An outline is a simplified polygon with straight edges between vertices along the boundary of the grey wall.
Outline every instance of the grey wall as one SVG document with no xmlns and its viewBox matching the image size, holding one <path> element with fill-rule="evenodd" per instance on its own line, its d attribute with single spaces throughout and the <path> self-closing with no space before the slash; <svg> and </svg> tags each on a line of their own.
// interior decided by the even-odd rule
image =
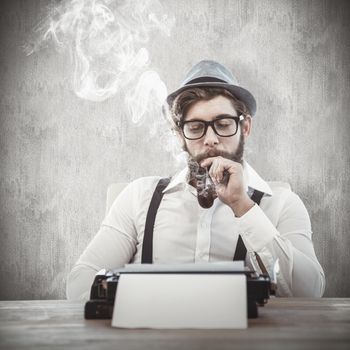
<svg viewBox="0 0 350 350">
<path fill-rule="evenodd" d="M 350 110 L 349 87 L 349 24 L 350 8 L 347 1 L 290 1 L 286 0 L 262 1 L 209 1 L 182 0 L 178 1 L 161 1 L 166 12 L 174 15 L 177 21 L 170 40 L 151 41 L 148 46 L 153 65 L 171 90 L 177 86 L 186 70 L 199 60 L 206 58 L 219 60 L 235 71 L 242 84 L 253 92 L 258 102 L 258 109 L 247 151 L 247 159 L 265 179 L 287 181 L 305 202 L 312 219 L 315 249 L 327 276 L 326 296 L 350 296 L 350 282 L 348 276 L 349 255 L 350 199 L 347 194 L 349 189 L 349 114 Z M 0 278 L 1 284 L 0 299 L 52 299 L 65 297 L 65 277 L 79 255 L 97 231 L 104 215 L 106 188 L 111 182 L 128 181 L 144 175 L 166 175 L 174 169 L 174 162 L 158 139 L 131 124 L 122 99 L 118 94 L 105 102 L 97 103 L 79 99 L 71 90 L 72 67 L 67 54 L 58 51 L 51 45 L 26 58 L 22 48 L 28 34 L 46 12 L 47 1 L 1 1 L 0 22 L 1 37 L 0 68 L 1 100 L 0 158 L 1 162 L 0 185 Z"/>
</svg>

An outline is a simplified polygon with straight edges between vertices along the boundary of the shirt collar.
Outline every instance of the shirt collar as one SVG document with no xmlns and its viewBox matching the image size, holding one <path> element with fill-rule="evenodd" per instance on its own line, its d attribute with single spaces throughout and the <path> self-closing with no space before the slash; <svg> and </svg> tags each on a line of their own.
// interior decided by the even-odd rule
<svg viewBox="0 0 350 350">
<path fill-rule="evenodd" d="M 188 169 L 187 167 L 182 170 L 174 175 L 171 179 L 170 183 L 168 185 L 163 191 L 163 193 L 172 189 L 180 185 L 182 186 L 186 185 L 187 181 L 187 177 Z"/>
<path fill-rule="evenodd" d="M 243 163 L 244 172 L 244 176 L 248 189 L 257 190 L 271 196 L 273 193 L 268 183 L 264 181 L 252 167 L 244 160 Z M 187 181 L 188 168 L 187 167 L 175 174 L 168 185 L 163 191 L 164 193 L 178 186 L 182 186 L 186 185 Z"/>
<path fill-rule="evenodd" d="M 258 173 L 244 160 L 243 159 L 244 174 L 245 180 L 249 191 L 249 188 L 255 190 L 257 190 L 266 194 L 272 196 L 273 194 L 272 190 L 268 183 L 262 179 Z"/>
</svg>

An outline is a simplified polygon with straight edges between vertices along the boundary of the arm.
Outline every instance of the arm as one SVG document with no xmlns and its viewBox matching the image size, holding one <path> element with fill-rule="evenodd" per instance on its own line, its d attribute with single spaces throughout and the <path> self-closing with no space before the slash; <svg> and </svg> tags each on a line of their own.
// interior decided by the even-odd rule
<svg viewBox="0 0 350 350">
<path fill-rule="evenodd" d="M 99 231 L 84 251 L 72 269 L 68 276 L 66 289 L 67 299 L 88 299 L 90 294 L 90 289 L 95 276 L 97 272 L 104 268 L 111 269 L 123 266 L 130 261 L 134 254 L 136 245 L 134 241 L 127 235 L 110 226 L 102 225 Z"/>
<path fill-rule="evenodd" d="M 99 231 L 89 244 L 80 257 L 69 274 L 67 280 L 66 293 L 68 299 L 89 299 L 90 289 L 96 273 L 103 268 L 111 269 L 123 266 L 131 260 L 136 250 L 137 235 L 134 223 L 134 213 L 135 207 L 133 204 L 136 192 L 131 183 L 120 194 L 113 204 L 108 214 L 103 222 Z"/>
<path fill-rule="evenodd" d="M 322 296 L 325 288 L 325 278 L 323 270 L 316 257 L 312 241 L 312 234 L 309 216 L 304 205 L 298 196 L 289 190 L 281 193 L 279 198 L 273 206 L 277 206 L 273 210 L 278 216 L 277 225 L 274 225 L 258 205 L 254 205 L 253 201 L 248 197 L 241 164 L 232 161 L 221 157 L 206 158 L 201 164 L 202 167 L 211 166 L 209 173 L 216 185 L 217 194 L 221 201 L 230 207 L 240 222 L 239 231 L 248 250 L 257 252 L 260 256 L 269 272 L 273 270 L 274 263 L 278 258 L 280 270 L 277 276 L 277 295 L 281 296 L 318 297 Z M 225 170 L 229 175 L 229 180 L 226 184 L 222 182 Z"/>
<path fill-rule="evenodd" d="M 277 296 L 312 297 L 322 297 L 325 286 L 325 278 L 323 270 L 318 261 L 313 247 L 311 226 L 309 216 L 305 207 L 301 200 L 295 193 L 288 191 L 288 195 L 285 199 L 284 204 L 280 212 L 278 222 L 276 228 L 271 222 L 259 206 L 255 205 L 240 218 L 240 231 L 248 250 L 256 251 L 260 256 L 264 263 L 268 271 L 272 272 L 274 261 L 278 258 L 280 270 L 277 276 L 278 287 L 277 292 Z"/>
</svg>

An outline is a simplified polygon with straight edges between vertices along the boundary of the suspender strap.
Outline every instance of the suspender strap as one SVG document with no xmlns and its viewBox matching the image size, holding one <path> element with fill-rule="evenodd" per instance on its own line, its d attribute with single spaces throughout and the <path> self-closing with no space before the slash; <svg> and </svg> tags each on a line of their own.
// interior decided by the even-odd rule
<svg viewBox="0 0 350 350">
<path fill-rule="evenodd" d="M 247 251 L 247 250 L 243 241 L 241 235 L 239 235 L 237 243 L 236 248 L 233 259 L 234 261 L 241 260 L 245 260 L 246 255 Z"/>
<path fill-rule="evenodd" d="M 256 190 L 254 190 L 252 195 L 251 198 L 257 205 L 260 205 L 260 202 L 264 194 L 263 192 Z"/>
<path fill-rule="evenodd" d="M 142 252 L 141 263 L 153 263 L 153 233 L 155 220 L 158 209 L 163 196 L 163 190 L 166 188 L 170 181 L 170 178 L 161 178 L 158 183 L 153 194 L 147 214 L 144 235 L 142 248 Z M 239 236 L 233 260 L 245 260 L 245 258 L 247 251 L 242 238 L 240 234 Z M 251 197 L 251 198 L 255 203 L 259 205 L 264 193 L 255 189 Z"/>
<path fill-rule="evenodd" d="M 245 260 L 247 250 L 244 243 L 242 238 L 241 235 L 239 235 L 236 248 L 233 259 L 234 261 L 239 260 Z M 263 192 L 256 190 L 255 189 L 251 197 L 251 198 L 256 204 L 260 205 L 260 202 L 264 194 Z"/>
<path fill-rule="evenodd" d="M 153 194 L 147 214 L 144 235 L 142 250 L 142 254 L 141 263 L 153 263 L 153 233 L 155 220 L 158 209 L 163 196 L 163 190 L 166 188 L 170 181 L 170 178 L 161 178 L 158 183 Z"/>
</svg>

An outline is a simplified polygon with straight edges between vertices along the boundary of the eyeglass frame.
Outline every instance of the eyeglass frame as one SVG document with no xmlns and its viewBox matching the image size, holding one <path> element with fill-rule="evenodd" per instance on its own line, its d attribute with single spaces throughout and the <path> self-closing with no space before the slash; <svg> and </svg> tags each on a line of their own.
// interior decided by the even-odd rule
<svg viewBox="0 0 350 350">
<path fill-rule="evenodd" d="M 189 140 L 198 140 L 205 136 L 208 130 L 209 125 L 217 136 L 222 137 L 231 137 L 235 135 L 238 131 L 239 122 L 243 121 L 245 118 L 243 114 L 241 114 L 238 116 L 233 116 L 229 114 L 223 114 L 216 117 L 216 118 L 211 121 L 206 121 L 198 119 L 194 119 L 186 121 L 179 121 L 178 120 L 177 125 L 182 131 L 182 133 L 185 138 Z M 220 135 L 217 131 L 214 124 L 217 120 L 221 120 L 219 119 L 231 119 L 235 120 L 236 124 L 236 132 L 230 135 Z M 203 134 L 200 137 L 196 138 L 190 138 L 186 137 L 184 130 L 185 123 L 186 124 L 191 122 L 200 122 L 204 123 L 205 126 Z"/>
</svg>

